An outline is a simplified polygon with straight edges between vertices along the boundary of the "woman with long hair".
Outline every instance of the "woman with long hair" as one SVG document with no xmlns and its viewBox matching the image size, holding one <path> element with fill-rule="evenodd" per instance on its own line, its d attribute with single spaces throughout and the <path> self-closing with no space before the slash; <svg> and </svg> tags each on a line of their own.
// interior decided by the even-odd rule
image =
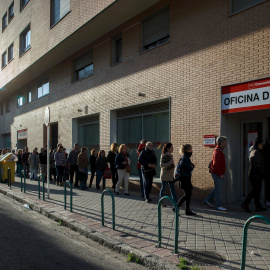
<svg viewBox="0 0 270 270">
<path fill-rule="evenodd" d="M 111 146 L 110 151 L 108 153 L 107 160 L 110 165 L 110 167 L 112 178 L 112 187 L 114 190 L 115 191 L 116 184 L 118 180 L 118 176 L 116 167 L 115 166 L 115 160 L 116 156 L 118 153 L 118 144 L 116 143 L 112 143 Z"/>
<path fill-rule="evenodd" d="M 168 184 L 170 186 L 171 196 L 175 201 L 176 202 L 177 202 L 177 198 L 175 189 L 174 174 L 174 166 L 175 168 L 173 156 L 172 154 L 174 149 L 172 143 L 166 143 L 163 148 L 161 157 L 160 162 L 161 169 L 160 178 L 162 182 L 161 191 L 160 189 L 159 200 L 163 197 L 166 190 Z M 162 206 L 164 207 L 166 206 L 163 202 Z"/>
<path fill-rule="evenodd" d="M 90 181 L 89 188 L 91 188 L 93 180 L 97 170 L 96 162 L 98 154 L 98 150 L 95 148 L 91 150 L 91 154 L 89 160 L 90 165 L 91 169 L 91 176 Z M 96 184 L 97 182 L 97 175 L 96 177 Z"/>
</svg>

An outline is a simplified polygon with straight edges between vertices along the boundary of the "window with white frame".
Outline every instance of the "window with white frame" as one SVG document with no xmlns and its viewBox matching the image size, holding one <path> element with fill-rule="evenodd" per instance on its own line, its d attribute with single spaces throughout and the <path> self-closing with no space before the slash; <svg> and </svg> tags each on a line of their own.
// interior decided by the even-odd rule
<svg viewBox="0 0 270 270">
<path fill-rule="evenodd" d="M 30 0 L 20 0 L 20 10 L 22 10 L 26 5 L 29 1 Z"/>
<path fill-rule="evenodd" d="M 231 14 L 233 14 L 241 11 L 256 5 L 263 2 L 268 1 L 266 0 L 231 0 L 231 11 L 230 9 Z"/>
<path fill-rule="evenodd" d="M 20 35 L 20 55 L 21 55 L 29 49 L 30 49 L 31 45 L 31 34 L 30 23 L 23 31 Z"/>
<path fill-rule="evenodd" d="M 122 61 L 122 34 L 120 34 L 112 38 L 112 64 L 114 64 L 118 63 Z"/>
<path fill-rule="evenodd" d="M 13 42 L 8 48 L 8 62 L 10 62 L 13 58 Z"/>
<path fill-rule="evenodd" d="M 10 23 L 11 20 L 14 16 L 14 0 L 10 6 L 9 5 L 8 14 L 8 20 Z"/>
<path fill-rule="evenodd" d="M 7 26 L 7 20 L 8 22 L 7 17 L 7 11 L 2 18 L 2 33 L 4 31 Z"/>
<path fill-rule="evenodd" d="M 17 103 L 18 107 L 24 106 L 23 105 L 23 97 L 21 96 L 19 96 L 17 100 Z"/>
<path fill-rule="evenodd" d="M 65 16 L 70 10 L 70 0 L 51 0 L 51 26 L 53 26 L 55 24 Z"/>
<path fill-rule="evenodd" d="M 31 103 L 32 99 L 32 95 L 31 91 L 28 91 L 28 96 L 27 94 L 28 100 L 27 99 L 28 103 Z"/>
<path fill-rule="evenodd" d="M 45 79 L 38 82 L 38 98 L 40 98 L 44 96 L 49 94 L 49 80 L 47 79 Z"/>
<path fill-rule="evenodd" d="M 5 51 L 2 55 L 2 68 L 4 68 L 7 64 L 7 52 Z"/>
<path fill-rule="evenodd" d="M 142 51 L 145 51 L 153 48 L 168 41 L 169 41 L 170 37 L 169 24 L 169 8 L 166 8 L 166 9 L 150 17 L 149 17 L 142 22 Z"/>
<path fill-rule="evenodd" d="M 93 74 L 93 52 L 91 51 L 86 54 L 82 56 L 81 56 L 74 61 L 74 81 L 77 81 L 87 77 Z"/>
</svg>

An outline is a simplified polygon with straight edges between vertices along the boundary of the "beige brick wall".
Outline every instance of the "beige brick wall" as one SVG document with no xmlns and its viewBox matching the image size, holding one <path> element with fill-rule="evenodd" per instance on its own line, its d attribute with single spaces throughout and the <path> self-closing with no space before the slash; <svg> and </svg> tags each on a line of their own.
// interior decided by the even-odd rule
<svg viewBox="0 0 270 270">
<path fill-rule="evenodd" d="M 67 148 L 71 147 L 72 139 L 72 118 L 84 116 L 84 108 L 88 105 L 88 115 L 100 113 L 100 142 L 101 148 L 108 150 L 110 143 L 110 110 L 121 108 L 165 98 L 171 97 L 171 140 L 175 147 L 175 160 L 179 158 L 178 151 L 182 143 L 192 143 L 194 152 L 192 159 L 196 166 L 193 175 L 193 183 L 197 188 L 194 192 L 203 196 L 212 186 L 213 182 L 208 172 L 207 166 L 211 158 L 213 149 L 203 146 L 203 135 L 210 134 L 220 135 L 220 86 L 269 76 L 270 63 L 269 58 L 270 31 L 269 27 L 270 19 L 268 15 L 270 10 L 270 1 L 266 2 L 229 17 L 229 1 L 225 0 L 217 1 L 182 1 L 172 0 L 165 1 L 139 15 L 80 52 L 75 52 L 73 56 L 51 69 L 48 73 L 50 80 L 50 95 L 35 101 L 0 117 L 0 121 L 5 125 L 1 130 L 7 130 L 6 124 L 12 124 L 12 141 L 16 142 L 17 128 L 20 124 L 28 128 L 30 148 L 36 146 L 40 147 L 43 142 L 42 134 L 44 110 L 48 104 L 51 109 L 51 121 L 59 123 L 59 139 Z M 140 53 L 140 43 L 141 19 L 170 4 L 170 42 L 144 53 Z M 94 75 L 75 83 L 71 83 L 72 65 L 72 59 L 92 48 L 94 53 Z M 123 48 L 123 62 L 111 67 L 110 62 L 111 43 L 109 38 L 120 32 L 122 30 Z M 40 54 L 31 53 L 27 57 L 35 60 Z M 54 34 L 50 33 L 50 47 L 53 43 Z M 35 78 L 33 78 L 32 89 L 36 91 Z M 146 97 L 138 97 L 138 92 L 146 93 Z M 12 72 L 7 71 L 7 76 L 13 76 Z M 39 49 L 45 52 L 49 47 Z M 83 108 L 83 112 L 78 112 L 78 108 Z"/>
</svg>

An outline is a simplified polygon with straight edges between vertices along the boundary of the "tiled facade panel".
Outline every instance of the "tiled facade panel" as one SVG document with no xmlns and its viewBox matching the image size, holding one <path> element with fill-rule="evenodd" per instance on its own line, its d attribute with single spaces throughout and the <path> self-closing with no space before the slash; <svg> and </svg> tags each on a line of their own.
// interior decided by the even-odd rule
<svg viewBox="0 0 270 270">
<path fill-rule="evenodd" d="M 50 70 L 48 74 L 50 79 L 50 95 L 44 97 L 20 108 L 13 107 L 12 112 L 0 117 L 0 121 L 6 125 L 11 124 L 12 136 L 12 142 L 16 142 L 18 126 L 28 127 L 28 143 L 30 147 L 40 147 L 43 142 L 43 120 L 45 108 L 49 104 L 51 111 L 51 122 L 58 122 L 59 134 L 59 139 L 66 147 L 70 148 L 72 143 L 72 118 L 99 113 L 100 117 L 100 145 L 102 149 L 109 150 L 110 140 L 110 110 L 141 104 L 159 99 L 171 98 L 171 139 L 175 149 L 175 160 L 179 159 L 178 151 L 181 144 L 186 143 L 192 144 L 194 153 L 192 159 L 196 166 L 193 175 L 193 184 L 202 192 L 212 187 L 213 183 L 207 167 L 212 155 L 213 149 L 203 146 L 203 135 L 210 134 L 220 135 L 220 87 L 224 85 L 261 78 L 269 76 L 270 63 L 269 59 L 270 23 L 269 11 L 270 5 L 269 1 L 229 17 L 229 0 L 213 1 L 182 1 L 172 0 L 163 2 L 128 22 L 111 34 L 111 37 L 122 31 L 123 51 L 123 62 L 111 67 L 111 42 L 108 35 L 94 44 L 90 44 L 84 51 L 78 52 Z M 139 21 L 157 10 L 170 5 L 170 41 L 158 47 L 140 54 L 141 25 Z M 72 82 L 72 60 L 93 48 L 94 62 L 94 75 L 77 82 Z M 50 45 L 41 46 L 40 50 L 45 52 L 49 47 L 53 46 L 53 40 L 57 35 L 56 30 L 51 32 L 48 37 Z M 25 55 L 20 65 L 37 58 L 37 54 L 31 52 Z M 13 67 L 7 67 L 5 73 L 9 76 L 13 76 Z M 32 90 L 36 91 L 35 78 L 33 78 Z M 70 23 L 67 16 L 63 21 L 63 25 Z M 139 92 L 144 93 L 146 97 L 138 97 Z M 77 12 L 74 6 L 73 13 Z M 33 37 L 35 30 L 33 25 Z M 33 4 L 31 0 L 28 5 Z M 9 129 L 4 125 L 5 130 Z"/>
</svg>

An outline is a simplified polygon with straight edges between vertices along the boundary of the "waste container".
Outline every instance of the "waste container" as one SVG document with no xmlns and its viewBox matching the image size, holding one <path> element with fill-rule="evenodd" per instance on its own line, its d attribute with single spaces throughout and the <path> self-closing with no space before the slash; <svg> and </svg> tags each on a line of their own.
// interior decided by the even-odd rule
<svg viewBox="0 0 270 270">
<path fill-rule="evenodd" d="M 15 182 L 15 166 L 16 162 L 14 160 L 14 156 L 12 153 L 8 153 L 4 155 L 3 155 L 0 160 L 1 179 L 2 182 L 6 181 L 8 178 L 8 168 L 10 168 L 11 172 L 11 182 Z"/>
</svg>

